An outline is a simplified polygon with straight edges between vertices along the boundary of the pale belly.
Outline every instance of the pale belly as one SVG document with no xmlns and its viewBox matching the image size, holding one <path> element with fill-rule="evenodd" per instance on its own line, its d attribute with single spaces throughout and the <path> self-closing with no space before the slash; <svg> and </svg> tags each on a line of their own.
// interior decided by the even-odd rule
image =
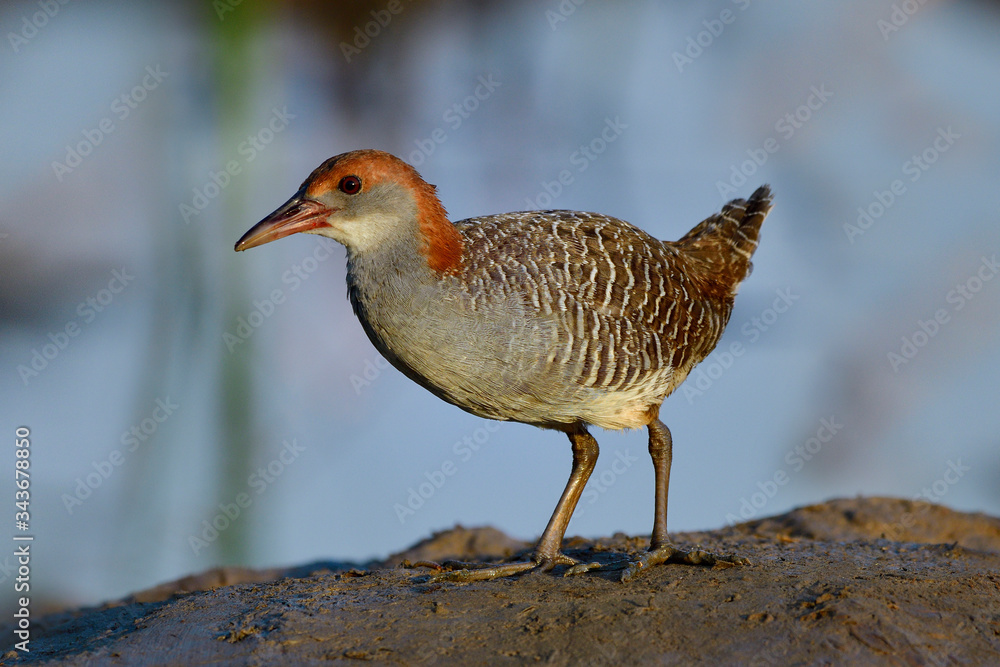
<svg viewBox="0 0 1000 667">
<path fill-rule="evenodd" d="M 466 305 L 455 299 L 414 309 L 393 309 L 391 315 L 369 307 L 370 321 L 366 330 L 375 345 L 394 366 L 441 398 L 478 416 L 555 428 L 582 422 L 608 429 L 639 428 L 651 422 L 650 408 L 658 405 L 686 376 L 669 368 L 649 369 L 628 385 L 614 390 L 586 385 L 574 373 L 574 367 L 564 355 L 565 339 L 558 334 L 559 323 L 518 308 L 470 312 Z M 615 369 L 607 369 L 610 377 Z"/>
</svg>

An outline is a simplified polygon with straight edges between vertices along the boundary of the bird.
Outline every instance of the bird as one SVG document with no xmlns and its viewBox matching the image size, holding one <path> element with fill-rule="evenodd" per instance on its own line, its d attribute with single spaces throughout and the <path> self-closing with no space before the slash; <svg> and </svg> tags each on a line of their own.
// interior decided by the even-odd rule
<svg viewBox="0 0 1000 667">
<path fill-rule="evenodd" d="M 654 474 L 654 518 L 649 549 L 624 562 L 623 582 L 660 563 L 723 565 L 746 564 L 746 559 L 674 547 L 667 535 L 667 503 L 673 436 L 658 416 L 662 402 L 716 346 L 730 318 L 739 284 L 750 274 L 761 227 L 773 204 L 769 185 L 760 186 L 748 199 L 734 199 L 675 241 L 661 241 L 629 223 L 607 215 L 567 210 L 529 210 L 450 221 L 434 185 L 427 183 L 413 166 L 387 152 L 363 148 L 331 157 L 314 170 L 290 199 L 247 231 L 234 246 L 240 252 L 296 233 L 319 234 L 346 246 L 348 299 L 368 338 L 391 365 L 441 399 L 481 418 L 518 422 L 566 433 L 572 448 L 572 473 L 549 521 L 529 557 L 511 562 L 443 568 L 436 578 L 454 581 L 479 581 L 568 565 L 567 575 L 602 567 L 599 563 L 581 563 L 561 552 L 565 531 L 599 455 L 599 446 L 588 427 L 616 430 L 646 427 Z"/>
</svg>

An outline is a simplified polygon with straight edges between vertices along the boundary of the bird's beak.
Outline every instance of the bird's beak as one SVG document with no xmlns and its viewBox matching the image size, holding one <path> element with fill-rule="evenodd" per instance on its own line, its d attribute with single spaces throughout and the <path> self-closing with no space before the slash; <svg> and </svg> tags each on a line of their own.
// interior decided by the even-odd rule
<svg viewBox="0 0 1000 667">
<path fill-rule="evenodd" d="M 295 233 L 302 232 L 329 225 L 326 217 L 334 211 L 321 203 L 305 197 L 304 190 L 300 191 L 279 208 L 255 225 L 243 235 L 235 245 L 235 251 L 241 251 L 273 241 Z"/>
</svg>

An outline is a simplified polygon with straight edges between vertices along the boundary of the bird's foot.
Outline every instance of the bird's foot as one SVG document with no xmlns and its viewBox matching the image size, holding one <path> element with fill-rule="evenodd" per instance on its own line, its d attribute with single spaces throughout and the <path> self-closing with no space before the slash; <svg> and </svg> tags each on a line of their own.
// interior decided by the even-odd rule
<svg viewBox="0 0 1000 667">
<path fill-rule="evenodd" d="M 566 577 L 585 573 L 595 569 L 598 569 L 602 567 L 602 563 L 594 561 L 595 562 L 578 562 L 567 569 L 563 576 Z"/>
<path fill-rule="evenodd" d="M 707 551 L 699 550 L 684 551 L 669 544 L 665 544 L 647 551 L 634 559 L 630 559 L 621 576 L 621 582 L 625 583 L 630 581 L 638 575 L 642 570 L 659 564 L 668 563 L 730 567 L 741 565 L 750 565 L 750 561 L 745 558 L 737 557 L 733 555 L 717 555 Z"/>
<path fill-rule="evenodd" d="M 489 580 L 512 576 L 527 571 L 544 567 L 545 563 L 537 563 L 533 561 L 519 561 L 494 565 L 486 565 L 473 563 L 447 562 L 442 564 L 438 573 L 433 575 L 428 580 L 429 584 L 447 581 L 463 583 Z"/>
<path fill-rule="evenodd" d="M 529 560 L 490 565 L 457 561 L 446 561 L 440 564 L 427 561 L 423 561 L 413 564 L 414 567 L 427 567 L 439 571 L 428 579 L 429 584 L 447 581 L 464 583 L 489 580 L 516 575 L 527 571 L 548 572 L 558 565 L 570 565 L 566 575 L 581 573 L 600 566 L 600 563 L 582 563 L 561 553 L 557 553 L 554 557 L 545 557 L 536 555 Z"/>
</svg>

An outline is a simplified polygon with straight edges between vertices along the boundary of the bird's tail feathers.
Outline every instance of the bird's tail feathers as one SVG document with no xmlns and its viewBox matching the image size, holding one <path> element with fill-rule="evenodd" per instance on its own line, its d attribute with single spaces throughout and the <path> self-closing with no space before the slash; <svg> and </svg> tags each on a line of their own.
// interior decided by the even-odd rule
<svg viewBox="0 0 1000 667">
<path fill-rule="evenodd" d="M 724 205 L 721 211 L 702 221 L 676 242 L 688 255 L 709 265 L 713 272 L 725 273 L 733 282 L 734 288 L 748 276 L 752 269 L 751 258 L 758 245 L 761 226 L 772 207 L 772 194 L 769 185 L 762 185 L 747 200 L 736 199 Z"/>
</svg>

